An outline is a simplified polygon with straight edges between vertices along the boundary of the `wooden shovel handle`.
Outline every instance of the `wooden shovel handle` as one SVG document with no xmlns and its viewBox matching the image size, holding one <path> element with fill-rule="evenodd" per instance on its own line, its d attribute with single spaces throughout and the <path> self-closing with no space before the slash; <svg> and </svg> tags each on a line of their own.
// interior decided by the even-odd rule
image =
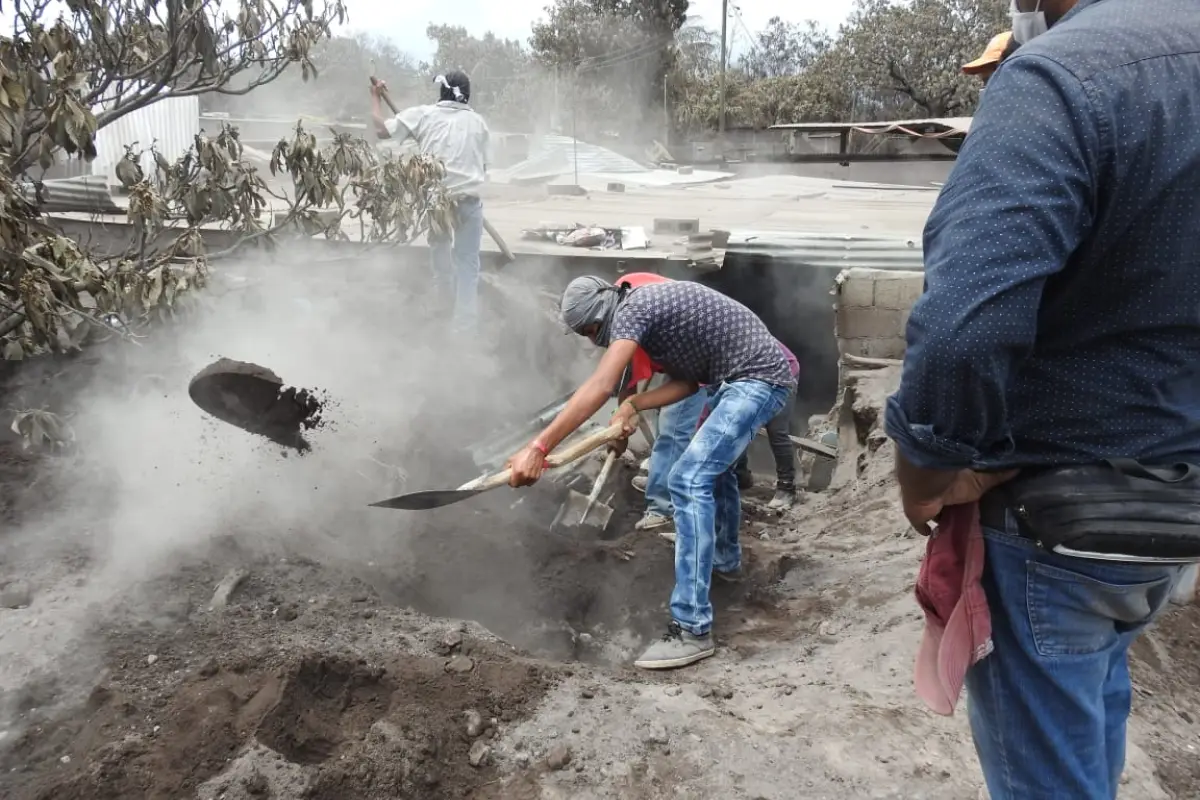
<svg viewBox="0 0 1200 800">
<path fill-rule="evenodd" d="M 559 451 L 552 452 L 546 459 L 546 467 L 552 469 L 567 465 L 590 453 L 604 445 L 622 438 L 624 434 L 622 425 L 616 424 L 592 434 Z M 463 491 L 484 491 L 508 484 L 512 470 L 506 469 L 500 472 L 474 480 L 459 487 Z M 636 416 L 631 421 L 636 425 Z"/>
<path fill-rule="evenodd" d="M 381 98 L 391 111 L 394 114 L 398 113 L 398 110 L 394 103 L 391 99 L 385 87 L 380 93 Z M 373 87 L 377 85 L 380 81 L 374 75 L 370 75 L 370 82 Z"/>
</svg>

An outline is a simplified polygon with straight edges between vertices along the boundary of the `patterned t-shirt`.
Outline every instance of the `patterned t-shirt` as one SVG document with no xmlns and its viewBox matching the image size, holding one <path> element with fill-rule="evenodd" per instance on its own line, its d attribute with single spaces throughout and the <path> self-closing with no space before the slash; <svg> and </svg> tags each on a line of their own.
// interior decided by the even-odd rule
<svg viewBox="0 0 1200 800">
<path fill-rule="evenodd" d="M 709 385 L 752 378 L 789 389 L 796 381 L 778 344 L 763 322 L 745 306 L 718 292 L 693 282 L 680 281 L 642 286 L 631 293 L 615 312 L 611 328 L 611 341 L 626 339 L 636 341 L 671 377 Z"/>
</svg>

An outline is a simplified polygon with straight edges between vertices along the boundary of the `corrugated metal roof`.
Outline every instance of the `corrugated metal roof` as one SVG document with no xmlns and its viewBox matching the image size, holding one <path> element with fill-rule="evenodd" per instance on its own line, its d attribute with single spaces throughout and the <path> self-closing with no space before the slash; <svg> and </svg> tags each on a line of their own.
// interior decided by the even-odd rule
<svg viewBox="0 0 1200 800">
<path fill-rule="evenodd" d="M 546 179 L 572 173 L 576 170 L 580 173 L 636 173 L 645 172 L 647 168 L 635 161 L 608 149 L 566 136 L 546 135 L 530 143 L 530 157 L 509 168 L 506 172 L 509 179 L 514 181 Z"/>
<path fill-rule="evenodd" d="M 70 213 L 111 214 L 124 213 L 124 209 L 114 201 L 104 176 L 81 176 L 73 178 L 47 180 L 43 182 L 41 210 L 46 213 Z M 36 187 L 31 184 L 20 184 L 21 192 L 28 201 L 36 203 L 38 199 Z"/>
<path fill-rule="evenodd" d="M 756 254 L 821 268 L 836 270 L 848 268 L 866 268 L 922 271 L 923 267 L 923 251 L 920 239 L 769 231 L 731 231 L 725 254 Z"/>
<path fill-rule="evenodd" d="M 152 145 L 172 164 L 179 159 L 193 146 L 195 137 L 200 131 L 199 100 L 196 96 L 165 98 L 138 109 L 114 121 L 97 132 L 95 140 L 97 155 L 92 164 L 92 174 L 106 176 L 110 182 L 116 182 L 115 167 L 125 156 L 127 146 L 133 146 L 135 151 L 141 151 L 140 164 L 145 175 L 155 175 L 155 161 L 150 149 Z"/>
<path fill-rule="evenodd" d="M 854 131 L 873 134 L 898 132 L 921 138 L 937 138 L 966 135 L 970 128 L 973 117 L 956 117 L 876 122 L 842 123 L 797 123 L 772 125 L 771 130 L 788 130 L 798 132 L 831 132 Z"/>
</svg>

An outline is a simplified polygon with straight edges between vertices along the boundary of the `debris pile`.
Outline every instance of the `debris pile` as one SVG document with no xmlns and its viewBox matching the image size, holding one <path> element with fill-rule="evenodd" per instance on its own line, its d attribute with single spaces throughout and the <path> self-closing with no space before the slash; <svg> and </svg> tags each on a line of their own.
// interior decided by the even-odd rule
<svg viewBox="0 0 1200 800">
<path fill-rule="evenodd" d="M 623 250 L 648 249 L 650 242 L 644 228 L 639 226 L 621 227 L 609 227 L 576 223 L 572 225 L 545 224 L 522 231 L 522 239 L 552 242 L 569 247 L 598 250 L 618 249 Z"/>
</svg>

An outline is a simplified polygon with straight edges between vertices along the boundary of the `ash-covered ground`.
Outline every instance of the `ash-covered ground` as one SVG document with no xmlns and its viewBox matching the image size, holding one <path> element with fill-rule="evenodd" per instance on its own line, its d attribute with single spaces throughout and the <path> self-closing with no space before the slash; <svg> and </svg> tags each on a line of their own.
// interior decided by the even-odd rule
<svg viewBox="0 0 1200 800">
<path fill-rule="evenodd" d="M 289 288 L 226 294 L 211 318 L 185 333 L 163 334 L 159 355 L 103 354 L 9 377 L 6 405 L 24 409 L 44 400 L 72 410 L 77 449 L 62 456 L 29 456 L 10 440 L 0 446 L 0 796 L 14 800 L 394 798 L 983 798 L 964 714 L 948 720 L 931 715 L 912 694 L 911 670 L 922 619 L 910 591 L 924 543 L 908 532 L 895 503 L 890 446 L 880 432 L 881 401 L 899 378 L 892 369 L 856 374 L 833 486 L 779 519 L 759 511 L 765 489 L 750 491 L 743 535 L 751 569 L 741 585 L 717 587 L 718 656 L 684 672 L 634 672 L 628 661 L 665 623 L 673 560 L 669 543 L 631 528 L 641 509 L 625 466 L 613 480 L 615 513 L 608 531 L 547 529 L 559 493 L 541 486 L 520 495 L 504 489 L 440 511 L 410 514 L 367 509 L 365 504 L 405 489 L 453 485 L 473 476 L 460 448 L 499 424 L 560 395 L 588 364 L 574 340 L 528 313 L 481 356 L 444 351 L 427 341 L 417 319 L 345 289 L 339 304 L 301 280 Z M 1198 732 L 1196 606 L 1175 609 L 1135 648 L 1137 693 L 1123 796 L 1140 799 L 1200 796 L 1194 748 Z M 300 459 L 204 417 L 186 398 L 187 377 L 219 354 L 269 365 L 291 384 L 320 386 L 335 399 L 308 455 Z"/>
</svg>

